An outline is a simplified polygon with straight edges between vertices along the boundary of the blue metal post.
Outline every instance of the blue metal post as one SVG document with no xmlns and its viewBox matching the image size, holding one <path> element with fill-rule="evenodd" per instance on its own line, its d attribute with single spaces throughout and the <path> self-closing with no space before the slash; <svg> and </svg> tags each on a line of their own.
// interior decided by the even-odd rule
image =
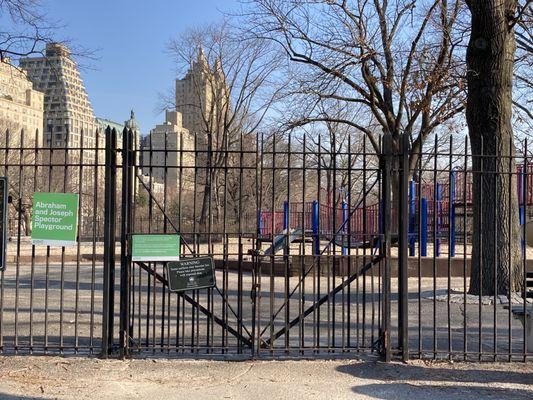
<svg viewBox="0 0 533 400">
<path fill-rule="evenodd" d="M 416 211 L 415 204 L 415 183 L 412 179 L 409 183 L 409 226 L 408 230 L 409 244 L 409 256 L 415 256 L 415 244 L 416 240 L 415 225 L 415 215 Z"/>
<path fill-rule="evenodd" d="M 435 247 L 435 253 L 438 258 L 440 255 L 440 246 L 441 242 L 440 237 L 441 226 L 442 204 L 441 199 L 442 201 L 442 189 L 441 184 L 437 183 L 436 186 L 436 210 L 433 211 L 437 213 L 436 216 L 436 227 L 434 227 L 435 231 L 436 243 L 434 243 Z"/>
<path fill-rule="evenodd" d="M 264 227 L 264 222 L 262 210 L 258 210 L 258 235 L 261 236 L 263 235 Z"/>
<path fill-rule="evenodd" d="M 423 198 L 421 200 L 421 224 L 420 228 L 421 232 L 420 236 L 421 236 L 420 250 L 421 256 L 426 257 L 427 255 L 427 238 L 428 234 L 427 229 L 427 199 Z"/>
<path fill-rule="evenodd" d="M 284 213 L 283 228 L 284 230 L 288 230 L 289 228 L 289 204 L 286 200 L 284 203 Z"/>
<path fill-rule="evenodd" d="M 449 198 L 450 204 L 449 227 L 450 233 L 450 240 L 449 247 L 450 257 L 455 257 L 456 251 L 456 231 L 455 212 L 456 214 L 455 205 L 455 190 L 456 192 L 455 186 L 456 172 L 452 170 L 451 174 L 450 187 L 450 194 Z"/>
<path fill-rule="evenodd" d="M 519 221 L 521 226 L 526 223 L 526 212 L 527 194 L 525 190 L 526 186 L 526 171 L 527 165 L 526 167 L 525 162 L 519 176 L 520 183 L 519 198 Z M 524 238 L 521 239 L 522 256 L 524 257 L 526 249 L 526 244 Z"/>
<path fill-rule="evenodd" d="M 320 254 L 320 250 L 319 225 L 319 204 L 317 200 L 313 201 L 312 210 L 312 220 L 313 242 L 313 251 L 314 255 L 318 255 Z"/>
<path fill-rule="evenodd" d="M 525 166 L 524 166 L 521 171 L 519 177 L 520 181 L 519 192 L 519 211 L 520 225 L 523 225 L 525 222 L 525 208 L 526 200 L 525 202 L 526 197 L 525 188 L 525 174 L 524 172 Z"/>
<path fill-rule="evenodd" d="M 349 243 L 350 239 L 346 234 L 347 232 L 347 227 L 348 211 L 347 202 L 343 200 L 342 203 L 342 213 L 343 233 L 343 242 L 344 244 L 344 239 L 347 239 L 347 243 Z M 347 255 L 348 253 L 348 247 L 344 245 L 342 247 L 342 255 Z"/>
</svg>

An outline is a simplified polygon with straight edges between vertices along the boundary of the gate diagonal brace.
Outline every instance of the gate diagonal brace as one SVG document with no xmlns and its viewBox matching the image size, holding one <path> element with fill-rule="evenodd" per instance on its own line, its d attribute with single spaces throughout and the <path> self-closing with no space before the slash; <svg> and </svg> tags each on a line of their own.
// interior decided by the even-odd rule
<svg viewBox="0 0 533 400">
<path fill-rule="evenodd" d="M 158 208 L 163 215 L 166 221 L 169 223 L 176 233 L 179 233 L 179 231 L 170 218 L 169 218 L 164 209 L 160 204 L 155 196 L 153 195 L 151 190 L 142 179 L 140 174 L 138 174 L 137 177 L 142 186 L 144 187 L 151 199 Z M 226 304 L 231 313 L 239 320 L 242 325 L 242 327 L 248 335 L 252 336 L 246 326 L 242 323 L 232 307 L 227 302 L 224 298 L 219 288 L 215 287 L 217 291 L 222 297 L 223 301 L 226 301 Z M 189 251 L 192 255 L 196 254 L 196 253 L 187 242 L 184 237 L 180 237 L 181 242 Z"/>
<path fill-rule="evenodd" d="M 252 341 L 240 334 L 223 320 L 212 313 L 207 309 L 189 296 L 184 293 L 176 293 L 186 301 L 193 306 L 197 308 L 206 316 L 213 319 L 216 323 L 226 330 L 239 340 L 249 347 L 252 347 Z M 153 276 L 153 277 L 166 286 L 168 286 L 168 281 L 162 276 L 144 263 L 140 262 L 136 262 L 141 268 Z"/>
<path fill-rule="evenodd" d="M 349 278 L 321 298 L 311 306 L 304 311 L 304 313 L 292 320 L 287 327 L 281 329 L 270 338 L 263 343 L 265 347 L 287 333 L 291 329 L 305 319 L 309 315 L 316 311 L 319 307 L 333 297 L 358 278 L 369 270 L 375 265 L 385 258 L 384 256 L 380 255 L 374 258 L 358 271 L 349 276 Z"/>
<path fill-rule="evenodd" d="M 295 294 L 297 289 L 302 283 L 311 271 L 316 262 L 327 250 L 335 241 L 335 237 L 346 227 L 346 225 L 361 205 L 365 196 L 369 193 L 378 181 L 377 178 L 367 190 L 357 204 L 350 213 L 347 219 L 340 226 L 324 248 L 322 250 L 319 255 L 315 256 L 313 263 L 305 272 L 298 283 L 293 289 L 288 297 L 291 298 Z M 272 316 L 271 322 L 261 331 L 260 336 L 262 337 L 277 316 L 287 305 L 287 299 L 283 304 Z M 379 238 L 378 241 L 379 244 Z"/>
</svg>

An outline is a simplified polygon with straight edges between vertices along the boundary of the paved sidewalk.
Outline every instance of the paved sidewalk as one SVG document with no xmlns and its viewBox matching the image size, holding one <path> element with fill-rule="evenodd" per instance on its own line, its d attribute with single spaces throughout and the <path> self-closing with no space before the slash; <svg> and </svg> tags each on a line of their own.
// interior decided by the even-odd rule
<svg viewBox="0 0 533 400">
<path fill-rule="evenodd" d="M 157 360 L 104 361 L 95 359 L 43 357 L 0 357 L 0 399 L 114 399 L 255 399 L 418 399 L 425 400 L 448 399 L 533 399 L 533 364 L 461 364 L 412 362 L 408 364 L 345 360 L 331 361 L 271 361 L 227 362 L 223 361 Z"/>
</svg>

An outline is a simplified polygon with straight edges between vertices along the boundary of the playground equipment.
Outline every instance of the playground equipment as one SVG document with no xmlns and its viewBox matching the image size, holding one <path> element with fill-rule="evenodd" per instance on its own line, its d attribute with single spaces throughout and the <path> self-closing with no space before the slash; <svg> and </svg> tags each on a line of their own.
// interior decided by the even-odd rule
<svg viewBox="0 0 533 400">
<path fill-rule="evenodd" d="M 332 242 L 340 249 L 343 255 L 347 255 L 350 249 L 377 248 L 381 232 L 379 230 L 381 213 L 379 204 L 375 204 L 350 208 L 347 201 L 340 202 L 340 207 L 329 204 L 322 204 L 315 200 L 307 203 L 284 202 L 283 211 L 259 211 L 259 236 L 265 238 L 273 238 L 273 245 L 264 254 L 275 254 L 287 245 L 287 232 L 289 232 L 289 244 L 304 238 L 310 239 L 313 244 L 313 255 L 322 253 L 322 247 L 327 246 Z M 420 242 L 419 249 L 421 256 L 427 256 L 428 238 L 434 237 L 437 254 L 439 256 L 441 243 L 450 226 L 453 231 L 450 242 L 450 250 L 455 256 L 455 240 L 456 236 L 455 215 L 457 206 L 454 185 L 437 184 L 435 188 L 425 185 L 419 185 L 411 180 L 409 188 L 409 252 L 411 256 L 415 255 L 416 242 Z M 328 243 L 321 247 L 323 241 Z M 396 211 L 392 209 L 393 217 Z M 393 226 L 393 231 L 397 228 Z"/>
<path fill-rule="evenodd" d="M 301 229 L 294 229 L 290 230 L 284 229 L 280 234 L 275 236 L 272 245 L 268 249 L 263 252 L 263 255 L 267 256 L 272 254 L 276 254 L 279 251 L 283 249 L 285 254 L 287 248 L 290 244 L 300 240 L 303 238 L 303 233 Z"/>
<path fill-rule="evenodd" d="M 343 255 L 349 254 L 349 249 L 374 248 L 379 245 L 379 231 L 381 210 L 379 204 L 363 205 L 353 208 L 349 206 L 347 201 L 342 201 L 338 207 L 329 203 L 322 204 L 315 200 L 307 203 L 284 202 L 283 211 L 271 211 L 259 210 L 259 237 L 274 237 L 274 252 L 281 250 L 280 246 L 287 242 L 282 240 L 289 228 L 300 229 L 301 235 L 311 239 L 313 243 L 313 254 L 318 255 L 322 252 L 321 241 L 333 242 L 341 251 Z M 456 224 L 457 211 L 468 213 L 471 200 L 471 185 L 459 191 L 459 196 L 455 188 L 456 173 L 453 172 L 449 184 L 437 183 L 435 187 L 427 184 L 420 185 L 412 180 L 409 186 L 409 256 L 415 256 L 417 242 L 420 256 L 427 256 L 428 240 L 433 239 L 437 257 L 441 252 L 441 244 L 445 238 L 448 243 L 451 256 L 455 256 L 455 245 L 458 232 Z M 398 220 L 394 217 L 396 210 L 392 210 L 393 223 Z M 392 226 L 393 232 L 397 226 Z M 281 231 L 281 236 L 275 233 Z"/>
<path fill-rule="evenodd" d="M 280 238 L 287 235 L 286 229 L 300 230 L 300 236 L 313 241 L 313 254 L 317 255 L 322 252 L 321 241 L 333 242 L 346 255 L 350 249 L 367 248 L 375 248 L 379 242 L 380 204 L 350 206 L 346 200 L 335 206 L 329 200 L 325 205 L 316 200 L 311 202 L 284 202 L 283 211 L 271 211 L 259 210 L 258 216 L 259 236 L 265 238 L 275 236 L 274 241 L 278 240 L 278 245 L 273 247 L 274 253 L 280 250 L 286 242 Z M 456 256 L 456 247 L 458 240 L 462 243 L 470 231 L 473 187 L 471 171 L 452 170 L 445 182 L 425 183 L 420 184 L 412 179 L 409 183 L 408 255 L 412 257 L 418 253 L 423 257 L 428 256 L 428 245 L 433 244 L 433 255 L 440 257 L 442 250 L 442 245 L 447 243 L 447 250 L 451 257 Z M 527 206 L 533 204 L 533 164 L 527 164 L 527 174 L 522 164 L 517 166 L 517 183 L 520 221 L 521 225 L 530 217 Z M 392 209 L 392 232 L 395 232 L 397 220 L 395 216 L 397 211 Z M 533 238 L 533 233 L 527 236 Z"/>
<path fill-rule="evenodd" d="M 322 252 L 321 241 L 333 242 L 347 254 L 347 248 L 376 247 L 379 216 L 378 205 L 367 207 L 363 214 L 362 209 L 348 210 L 347 202 L 342 202 L 342 210 L 334 210 L 332 206 L 322 205 L 317 201 L 304 203 L 284 203 L 283 211 L 259 211 L 259 236 L 268 240 L 273 237 L 271 247 L 264 251 L 264 255 L 274 254 L 287 247 L 287 236 L 289 244 L 300 241 L 312 242 L 313 248 L 313 254 L 318 255 Z M 349 212 L 353 213 L 350 220 L 355 222 L 353 226 L 365 226 L 369 232 L 373 232 L 368 239 L 361 229 L 351 229 L 348 219 Z M 366 217 L 366 223 L 362 222 L 364 213 Z M 346 235 L 349 230 L 352 235 Z"/>
</svg>

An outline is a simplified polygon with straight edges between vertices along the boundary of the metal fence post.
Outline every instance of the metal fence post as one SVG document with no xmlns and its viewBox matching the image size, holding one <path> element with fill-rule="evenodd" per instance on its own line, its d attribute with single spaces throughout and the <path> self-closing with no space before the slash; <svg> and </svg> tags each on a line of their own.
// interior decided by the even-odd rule
<svg viewBox="0 0 533 400">
<path fill-rule="evenodd" d="M 524 179 L 525 175 L 524 172 L 525 166 L 521 167 L 519 167 L 518 180 L 518 190 L 519 212 L 519 217 L 520 225 L 523 225 L 525 222 L 525 218 L 524 210 L 525 200 L 524 185 L 525 181 Z"/>
<path fill-rule="evenodd" d="M 133 200 L 133 194 L 132 190 L 133 182 L 133 145 L 132 130 L 125 128 L 123 132 L 122 173 L 122 197 L 121 220 L 121 257 L 120 290 L 120 329 L 119 333 L 120 347 L 120 356 L 123 358 L 129 356 L 129 338 L 130 306 L 130 255 L 129 248 L 131 224 L 131 208 Z"/>
<path fill-rule="evenodd" d="M 290 223 L 290 219 L 289 202 L 287 201 L 284 202 L 283 213 L 283 229 L 288 231 Z"/>
<path fill-rule="evenodd" d="M 449 200 L 450 204 L 449 208 L 450 208 L 449 222 L 450 240 L 449 247 L 450 257 L 455 257 L 456 253 L 456 223 L 455 219 L 456 211 L 455 199 L 456 195 L 456 189 L 455 185 L 456 179 L 456 172 L 452 170 L 451 174 L 450 185 L 450 191 Z"/>
<path fill-rule="evenodd" d="M 344 227 L 343 230 L 343 236 L 346 240 L 347 245 L 343 245 L 342 250 L 342 255 L 348 255 L 348 248 L 350 247 L 351 239 L 347 234 L 348 209 L 348 205 L 346 201 L 344 199 L 341 204 L 342 208 L 342 223 Z"/>
<path fill-rule="evenodd" d="M 399 344 L 402 350 L 402 357 L 403 361 L 407 361 L 409 357 L 408 340 L 408 249 L 409 245 L 408 240 L 409 214 L 409 137 L 403 134 L 402 138 L 399 168 L 399 209 L 398 213 L 399 217 L 398 233 L 399 237 L 398 262 L 399 272 L 399 297 L 398 320 L 398 330 Z"/>
<path fill-rule="evenodd" d="M 414 180 L 410 180 L 409 183 L 409 256 L 414 257 L 415 255 L 416 231 L 416 188 Z"/>
<path fill-rule="evenodd" d="M 114 286 L 115 264 L 115 240 L 116 196 L 116 130 L 108 127 L 105 132 L 105 195 L 104 226 L 104 248 L 103 293 L 102 334 L 102 346 L 101 356 L 106 359 L 112 351 L 113 343 L 114 307 Z"/>
<path fill-rule="evenodd" d="M 441 252 L 441 241 L 440 237 L 441 233 L 442 217 L 442 187 L 440 183 L 436 183 L 436 202 L 434 203 L 436 206 L 434 212 L 437 216 L 433 218 L 436 223 L 434 228 L 435 232 L 435 244 L 434 242 L 435 249 L 435 253 L 436 257 L 439 257 Z"/>
<path fill-rule="evenodd" d="M 313 242 L 313 255 L 320 255 L 320 239 L 319 234 L 320 236 L 319 227 L 319 205 L 318 201 L 314 200 L 312 204 L 312 220 Z"/>
<path fill-rule="evenodd" d="M 390 260 L 391 250 L 391 237 L 390 233 L 391 225 L 391 199 L 390 160 L 391 154 L 392 138 L 390 134 L 386 133 L 383 138 L 383 147 L 380 162 L 380 166 L 382 181 L 382 202 L 381 231 L 383 235 L 380 252 L 382 257 L 384 257 L 384 263 L 382 284 L 383 300 L 382 306 L 383 310 L 382 315 L 383 321 L 380 336 L 382 344 L 382 354 L 386 362 L 391 362 L 391 356 L 390 330 L 391 320 L 390 296 L 391 278 L 391 264 Z"/>
<path fill-rule="evenodd" d="M 422 197 L 421 202 L 421 207 L 420 211 L 421 215 L 421 225 L 419 229 L 421 230 L 420 241 L 420 248 L 419 250 L 422 257 L 427 257 L 427 240 L 428 236 L 427 219 L 428 214 L 427 207 L 427 199 Z"/>
</svg>

